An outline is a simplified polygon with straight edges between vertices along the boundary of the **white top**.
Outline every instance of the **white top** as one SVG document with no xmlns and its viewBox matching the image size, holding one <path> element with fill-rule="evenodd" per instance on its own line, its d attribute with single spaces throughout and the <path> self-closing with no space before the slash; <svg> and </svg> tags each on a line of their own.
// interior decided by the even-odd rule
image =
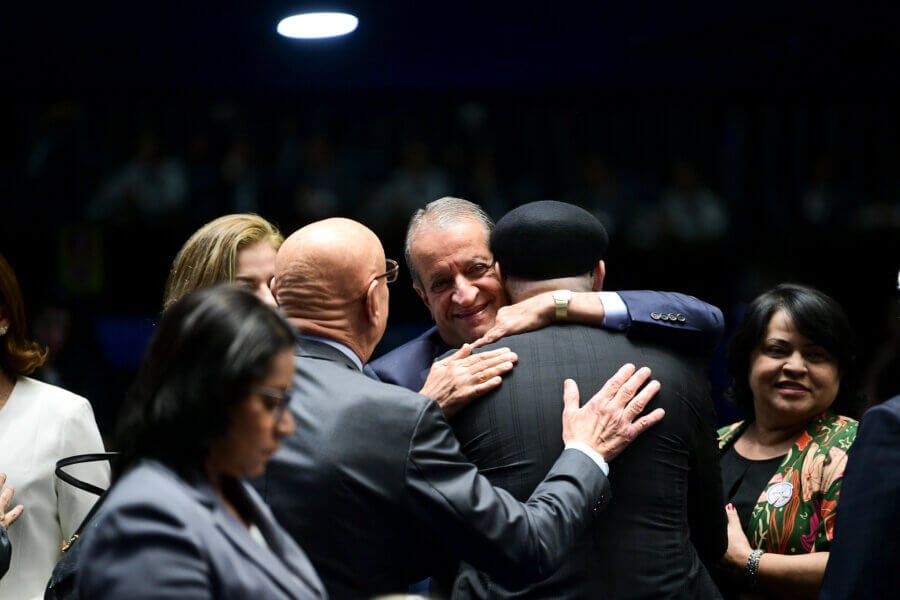
<svg viewBox="0 0 900 600">
<path fill-rule="evenodd" d="M 4 600 L 26 600 L 42 598 L 47 581 L 60 555 L 62 542 L 70 537 L 97 499 L 96 495 L 78 489 L 58 479 L 54 472 L 57 459 L 77 454 L 104 451 L 104 446 L 88 399 L 61 388 L 26 377 L 19 377 L 6 404 L 0 410 L 0 471 L 7 474 L 7 484 L 15 488 L 13 505 L 24 504 L 24 512 L 7 530 L 13 547 L 11 567 L 0 581 L 0 597 Z M 67 467 L 66 471 L 76 477 L 106 489 L 110 482 L 110 469 L 108 460 Z"/>
</svg>

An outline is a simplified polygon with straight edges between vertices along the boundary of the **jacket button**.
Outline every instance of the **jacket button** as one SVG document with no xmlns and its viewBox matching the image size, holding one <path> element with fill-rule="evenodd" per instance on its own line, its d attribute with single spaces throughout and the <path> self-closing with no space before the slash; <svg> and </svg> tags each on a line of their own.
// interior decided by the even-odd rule
<svg viewBox="0 0 900 600">
<path fill-rule="evenodd" d="M 686 321 L 686 317 L 684 314 L 680 313 L 678 313 L 677 316 L 678 321 L 683 323 L 684 322 Z"/>
<path fill-rule="evenodd" d="M 650 314 L 651 318 L 655 320 L 659 320 L 661 318 L 661 314 L 657 312 L 651 312 Z"/>
</svg>

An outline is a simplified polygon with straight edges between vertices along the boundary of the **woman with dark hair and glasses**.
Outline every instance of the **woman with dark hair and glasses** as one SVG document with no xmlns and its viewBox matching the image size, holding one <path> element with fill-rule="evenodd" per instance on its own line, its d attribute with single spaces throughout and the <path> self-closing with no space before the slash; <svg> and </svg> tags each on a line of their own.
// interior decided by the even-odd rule
<svg viewBox="0 0 900 600">
<path fill-rule="evenodd" d="M 731 338 L 728 353 L 728 370 L 732 379 L 728 394 L 747 418 L 718 430 L 728 526 L 728 547 L 722 562 L 720 585 L 726 598 L 736 598 L 748 592 L 769 598 L 817 598 L 834 536 L 835 514 L 847 459 L 847 451 L 856 437 L 857 421 L 843 414 L 855 414 L 857 377 L 851 325 L 844 310 L 835 300 L 820 291 L 804 285 L 785 283 L 763 293 L 751 302 Z"/>
<path fill-rule="evenodd" d="M 84 532 L 76 585 L 81 598 L 325 598 L 327 593 L 305 554 L 277 523 L 268 508 L 244 478 L 260 475 L 283 439 L 294 431 L 293 415 L 286 409 L 293 378 L 294 331 L 278 312 L 252 293 L 231 284 L 216 284 L 185 295 L 165 311 L 154 332 L 134 382 L 126 398 L 116 432 L 118 455 L 114 468 L 114 480 L 100 508 Z"/>
</svg>

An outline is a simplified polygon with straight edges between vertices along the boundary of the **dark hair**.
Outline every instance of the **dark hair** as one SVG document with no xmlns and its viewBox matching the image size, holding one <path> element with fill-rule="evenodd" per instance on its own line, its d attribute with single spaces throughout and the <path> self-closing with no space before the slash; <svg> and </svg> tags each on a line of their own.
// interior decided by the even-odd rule
<svg viewBox="0 0 900 600">
<path fill-rule="evenodd" d="M 272 358 L 278 353 L 293 346 L 294 329 L 275 309 L 267 305 L 254 294 L 231 283 L 221 283 L 189 293 L 165 310 L 151 338 L 135 379 L 126 397 L 116 431 L 117 447 L 120 453 L 116 462 L 116 478 L 142 458 L 154 458 L 181 472 L 199 468 L 207 456 L 211 443 L 225 435 L 230 429 L 235 406 L 250 393 L 251 387 L 269 373 Z"/>
<path fill-rule="evenodd" d="M 849 319 L 840 304 L 828 295 L 810 286 L 794 283 L 783 283 L 757 296 L 747 307 L 743 317 L 736 327 L 729 342 L 727 357 L 728 372 L 731 380 L 727 395 L 730 400 L 751 419 L 755 416 L 752 393 L 749 382 L 752 355 L 764 338 L 772 315 L 779 309 L 784 310 L 791 318 L 798 332 L 805 337 L 820 345 L 837 358 L 841 376 L 839 391 L 831 408 L 840 414 L 854 416 L 861 399 L 858 395 L 859 376 L 857 372 L 852 329 Z"/>
</svg>

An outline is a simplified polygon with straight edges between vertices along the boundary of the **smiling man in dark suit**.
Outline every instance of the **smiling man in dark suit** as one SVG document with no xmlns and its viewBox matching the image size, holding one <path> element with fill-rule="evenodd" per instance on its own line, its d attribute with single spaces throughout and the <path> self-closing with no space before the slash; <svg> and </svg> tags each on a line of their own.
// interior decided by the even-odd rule
<svg viewBox="0 0 900 600">
<path fill-rule="evenodd" d="M 481 343 L 504 335 L 532 330 L 550 324 L 558 310 L 557 303 L 564 303 L 570 321 L 627 332 L 630 337 L 666 342 L 678 348 L 712 353 L 723 335 L 723 315 L 719 308 L 686 294 L 648 290 L 612 291 L 571 290 L 571 295 L 555 297 L 548 291 L 511 304 L 497 272 L 489 238 L 495 223 L 481 207 L 465 199 L 445 197 L 430 202 L 411 217 L 405 241 L 405 258 L 415 290 L 430 312 L 435 325 L 418 336 L 372 361 L 367 367 L 382 381 L 397 384 L 430 396 L 440 403 L 446 415 L 451 416 L 469 401 L 498 386 L 508 370 L 500 367 L 510 354 L 495 346 L 493 352 L 474 355 L 465 347 L 435 363 L 446 351 L 477 341 Z M 531 252 L 539 255 L 541 247 L 524 239 Z"/>
</svg>

